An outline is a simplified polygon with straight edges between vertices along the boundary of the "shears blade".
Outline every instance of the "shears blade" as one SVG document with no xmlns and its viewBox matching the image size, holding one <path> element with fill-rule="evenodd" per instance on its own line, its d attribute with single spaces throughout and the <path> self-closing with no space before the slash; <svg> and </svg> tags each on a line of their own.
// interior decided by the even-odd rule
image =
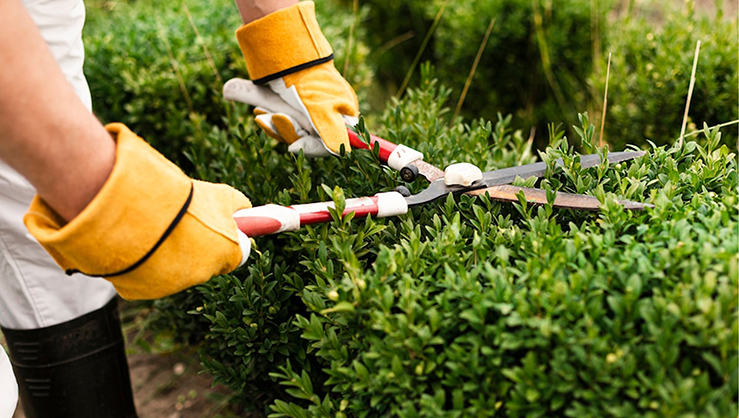
<svg viewBox="0 0 739 418">
<path fill-rule="evenodd" d="M 548 203 L 546 190 L 508 185 L 506 184 L 473 190 L 465 193 L 469 195 L 488 195 L 491 199 L 506 202 L 519 202 L 518 196 L 522 193 L 525 200 L 529 203 L 537 205 L 543 205 Z M 560 208 L 590 211 L 597 211 L 601 209 L 601 202 L 594 196 L 557 192 L 551 205 Z M 617 201 L 627 210 L 642 210 L 646 207 L 653 207 L 653 205 L 626 200 Z"/>
<path fill-rule="evenodd" d="M 487 187 L 512 183 L 518 177 L 525 179 L 532 177 L 544 177 L 546 170 L 546 163 L 542 162 L 494 170 L 483 173 L 483 180 Z M 633 159 L 646 155 L 644 151 L 626 151 L 624 152 L 612 152 L 607 154 L 607 159 L 609 163 L 616 163 Z M 601 158 L 599 154 L 580 155 L 580 163 L 582 168 L 589 168 L 601 164 Z M 557 159 L 556 164 L 562 166 L 564 163 L 562 159 Z"/>
<path fill-rule="evenodd" d="M 405 197 L 409 207 L 425 204 L 443 197 L 449 194 L 461 194 L 512 183 L 518 177 L 525 179 L 532 177 L 543 177 L 546 172 L 546 163 L 539 162 L 525 165 L 484 172 L 481 180 L 475 182 L 470 186 L 445 185 L 444 178 L 431 182 L 427 188 L 417 194 Z M 607 159 L 609 163 L 616 163 L 637 158 L 646 154 L 642 151 L 608 152 Z M 590 168 L 601 164 L 601 156 L 597 154 L 580 155 L 580 163 L 582 168 Z M 557 159 L 555 164 L 564 165 L 563 159 Z M 543 202 L 546 203 L 546 197 Z"/>
</svg>

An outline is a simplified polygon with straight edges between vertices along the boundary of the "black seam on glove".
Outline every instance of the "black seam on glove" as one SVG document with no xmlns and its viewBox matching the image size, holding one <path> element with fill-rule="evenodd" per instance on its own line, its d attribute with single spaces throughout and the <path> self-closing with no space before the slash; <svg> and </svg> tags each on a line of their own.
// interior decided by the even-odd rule
<svg viewBox="0 0 739 418">
<path fill-rule="evenodd" d="M 191 189 L 187 198 L 181 209 L 156 243 L 142 258 L 127 268 L 118 272 L 110 274 L 89 274 L 76 269 L 68 269 L 64 272 L 68 275 L 79 273 L 94 277 L 113 277 L 126 274 L 136 269 L 148 260 L 169 236 L 182 219 L 187 212 L 192 200 L 194 192 L 194 187 L 191 183 Z"/>
<path fill-rule="evenodd" d="M 292 74 L 305 69 L 325 63 L 331 61 L 334 57 L 333 53 L 326 57 L 317 59 L 306 63 L 295 66 L 267 76 L 261 78 L 256 80 L 252 80 L 254 84 L 258 85 L 262 85 L 274 80 L 290 74 Z"/>
</svg>

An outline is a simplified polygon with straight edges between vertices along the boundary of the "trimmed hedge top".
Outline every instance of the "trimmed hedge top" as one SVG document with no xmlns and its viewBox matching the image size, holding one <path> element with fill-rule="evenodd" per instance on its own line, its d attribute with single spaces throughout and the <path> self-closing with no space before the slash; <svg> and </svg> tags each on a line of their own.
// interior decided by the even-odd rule
<svg viewBox="0 0 739 418">
<path fill-rule="evenodd" d="M 203 365 L 221 382 L 231 386 L 249 405 L 270 405 L 274 417 L 499 416 L 729 416 L 737 413 L 737 188 L 736 157 L 720 144 L 720 132 L 707 129 L 699 142 L 687 141 L 681 146 L 652 148 L 646 156 L 634 161 L 582 170 L 568 140 L 555 131 L 550 137 L 551 145 L 539 156 L 551 166 L 538 188 L 596 195 L 606 206 L 597 214 L 497 202 L 464 196 L 419 208 L 402 218 L 377 220 L 335 219 L 335 223 L 259 239 L 248 268 L 159 303 L 164 312 L 187 305 L 196 317 L 184 323 L 201 321 Z M 357 151 L 340 159 L 308 160 L 283 154 L 271 141 L 243 130 L 236 138 L 213 137 L 221 145 L 207 172 L 217 179 L 243 184 L 255 201 L 287 204 L 333 199 L 340 210 L 344 198 L 389 190 L 400 182 L 396 173 L 380 167 L 372 152 Z M 465 159 L 488 169 L 533 161 L 528 141 L 507 129 L 508 122 L 440 125 L 446 91 L 428 78 L 421 87 L 384 115 L 381 135 L 422 149 L 441 165 Z M 582 114 L 580 146 L 588 152 L 608 153 L 591 144 L 594 128 Z M 643 200 L 656 206 L 643 212 L 626 212 L 615 199 Z M 254 162 L 242 177 L 233 177 L 246 161 Z M 562 157 L 565 167 L 554 167 L 553 160 Z M 533 186 L 535 179 L 516 184 Z M 188 331 L 179 322 L 177 332 Z"/>
</svg>

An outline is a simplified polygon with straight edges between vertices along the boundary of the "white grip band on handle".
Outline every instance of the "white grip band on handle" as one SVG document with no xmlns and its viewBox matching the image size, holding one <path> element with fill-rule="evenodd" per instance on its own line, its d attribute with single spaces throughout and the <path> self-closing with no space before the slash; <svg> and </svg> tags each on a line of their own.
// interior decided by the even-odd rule
<svg viewBox="0 0 739 418">
<path fill-rule="evenodd" d="M 289 231 L 297 231 L 300 227 L 300 214 L 292 208 L 273 204 L 266 205 L 240 210 L 234 213 L 234 218 L 270 218 L 276 220 L 281 224 L 280 228 L 276 231 L 274 233 Z"/>
<path fill-rule="evenodd" d="M 423 160 L 423 154 L 415 149 L 402 145 L 398 145 L 392 152 L 388 158 L 387 165 L 396 171 L 400 171 L 404 167 L 417 160 Z"/>
<path fill-rule="evenodd" d="M 378 212 L 376 216 L 380 218 L 401 215 L 408 212 L 408 205 L 406 200 L 399 192 L 386 192 L 376 194 L 377 200 Z"/>
</svg>

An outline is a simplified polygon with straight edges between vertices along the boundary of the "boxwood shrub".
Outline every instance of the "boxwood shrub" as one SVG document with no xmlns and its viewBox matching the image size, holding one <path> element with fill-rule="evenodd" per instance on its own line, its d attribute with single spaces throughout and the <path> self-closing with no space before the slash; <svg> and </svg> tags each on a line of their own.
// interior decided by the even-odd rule
<svg viewBox="0 0 739 418">
<path fill-rule="evenodd" d="M 605 204 L 602 212 L 594 213 L 494 202 L 484 197 L 451 197 L 398 218 L 357 220 L 335 218 L 333 223 L 256 240 L 250 263 L 243 269 L 157 303 L 161 322 L 175 335 L 199 343 L 203 366 L 219 382 L 230 386 L 241 402 L 275 417 L 378 416 L 559 416 L 582 417 L 734 416 L 737 412 L 737 263 L 737 157 L 721 144 L 721 132 L 707 128 L 700 139 L 670 146 L 649 146 L 647 155 L 634 161 L 582 170 L 573 152 L 574 145 L 607 156 L 608 150 L 593 146 L 594 126 L 580 114 L 579 137 L 569 140 L 553 126 L 549 147 L 538 155 L 551 166 L 540 182 L 519 180 L 517 184 L 595 195 Z M 380 167 L 371 151 L 358 151 L 341 158 L 313 160 L 292 156 L 247 125 L 210 135 L 214 154 L 192 152 L 204 178 L 237 184 L 257 203 L 291 204 L 333 199 L 340 209 L 343 199 L 391 189 L 401 182 L 396 173 Z M 422 85 L 384 114 L 376 132 L 393 140 L 420 148 L 439 166 L 465 160 L 489 169 L 536 161 L 528 139 L 508 128 L 510 120 L 443 123 L 448 92 L 427 75 Z M 655 207 L 642 212 L 627 212 L 615 202 L 617 197 L 648 202 Z M 552 160 L 563 157 L 565 167 L 555 167 Z"/>
</svg>

